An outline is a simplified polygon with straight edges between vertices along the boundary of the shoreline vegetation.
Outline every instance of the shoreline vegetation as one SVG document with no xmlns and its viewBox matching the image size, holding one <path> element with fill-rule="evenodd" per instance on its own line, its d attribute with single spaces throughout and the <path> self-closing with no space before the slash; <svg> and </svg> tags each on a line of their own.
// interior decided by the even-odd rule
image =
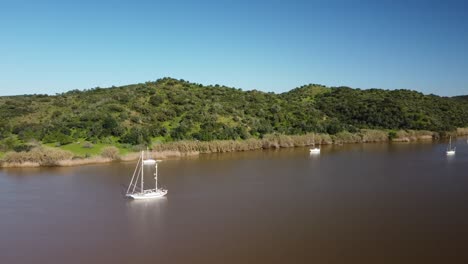
<svg viewBox="0 0 468 264">
<path fill-rule="evenodd" d="M 70 166 L 136 159 L 136 152 L 150 148 L 159 159 L 206 153 L 213 153 L 307 146 L 315 143 L 319 145 L 370 142 L 405 142 L 444 138 L 457 133 L 468 134 L 468 96 L 444 97 L 410 90 L 356 89 L 344 86 L 330 87 L 318 84 L 307 84 L 282 93 L 266 92 L 255 90 L 245 91 L 241 89 L 219 85 L 205 85 L 167 77 L 152 81 L 115 87 L 74 90 L 54 95 L 39 94 L 11 96 L 0 96 L 0 167 Z"/>
<path fill-rule="evenodd" d="M 357 134 L 344 131 L 333 135 L 321 133 L 311 133 L 300 135 L 269 134 L 260 139 L 253 138 L 242 140 L 223 140 L 203 141 L 185 140 L 166 143 L 153 144 L 151 154 L 153 158 L 162 159 L 177 158 L 212 153 L 237 152 L 264 149 L 273 149 L 310 146 L 314 144 L 319 145 L 338 145 L 356 143 L 401 142 L 436 140 L 450 135 L 455 136 L 463 136 L 468 135 L 468 128 L 460 128 L 450 133 L 440 133 L 423 130 L 387 130 L 361 129 Z M 108 163 L 119 161 L 131 161 L 138 160 L 139 152 L 124 152 L 113 146 L 104 147 L 98 155 L 84 157 L 70 151 L 48 146 L 38 145 L 28 151 L 12 152 L 4 153 L 0 158 L 0 168 L 54 167 L 61 167 Z"/>
</svg>

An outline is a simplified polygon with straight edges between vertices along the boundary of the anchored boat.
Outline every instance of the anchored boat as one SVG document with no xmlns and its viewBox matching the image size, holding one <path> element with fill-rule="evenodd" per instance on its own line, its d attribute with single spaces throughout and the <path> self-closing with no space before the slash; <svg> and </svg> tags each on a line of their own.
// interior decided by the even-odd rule
<svg viewBox="0 0 468 264">
<path fill-rule="evenodd" d="M 320 154 L 320 148 L 315 147 L 313 148 L 310 149 L 310 154 Z"/>
<path fill-rule="evenodd" d="M 134 199 L 149 199 L 160 198 L 166 195 L 168 191 L 162 188 L 158 188 L 158 164 L 162 160 L 155 160 L 148 157 L 145 159 L 144 155 L 144 151 L 142 151 L 140 157 L 138 161 L 130 183 L 126 193 L 126 197 Z M 155 184 L 155 189 L 144 189 L 144 176 L 145 166 L 151 166 L 154 165 L 155 170 L 154 174 Z M 137 183 L 140 182 L 140 184 Z"/>
<path fill-rule="evenodd" d="M 313 141 L 312 148 L 310 148 L 310 154 L 320 154 L 320 148 L 316 147 L 315 146 L 315 133 L 313 136 Z"/>
<path fill-rule="evenodd" d="M 446 152 L 447 155 L 455 155 L 456 147 L 452 148 L 451 143 L 451 137 L 450 135 L 449 144 L 449 145 Z"/>
</svg>

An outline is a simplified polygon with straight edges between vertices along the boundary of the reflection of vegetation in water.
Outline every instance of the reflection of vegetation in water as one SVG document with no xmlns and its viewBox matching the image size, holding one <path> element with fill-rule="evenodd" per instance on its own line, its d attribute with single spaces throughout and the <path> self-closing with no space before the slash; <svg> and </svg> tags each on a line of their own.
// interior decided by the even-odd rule
<svg viewBox="0 0 468 264">
<path fill-rule="evenodd" d="M 39 95 L 0 97 L 0 158 L 7 151 L 29 151 L 40 143 L 72 152 L 75 156 L 84 157 L 100 155 L 105 147 L 117 146 L 120 155 L 139 149 L 144 145 L 187 140 L 206 148 L 210 144 L 195 143 L 218 140 L 233 142 L 249 139 L 245 144 L 256 144 L 255 140 L 271 139 L 271 134 L 292 135 L 304 135 L 310 133 L 328 134 L 336 140 L 346 142 L 371 141 L 375 138 L 401 138 L 409 130 L 451 131 L 458 127 L 468 127 L 468 101 L 462 97 L 450 98 L 422 94 L 414 91 L 404 90 L 391 91 L 374 89 L 362 90 L 343 87 L 331 88 L 319 85 L 306 85 L 281 94 L 268 93 L 257 91 L 244 91 L 217 85 L 207 86 L 169 78 L 164 78 L 154 82 L 105 89 L 97 88 L 85 91 L 76 90 L 54 96 Z M 373 129 L 374 136 L 368 132 L 368 140 L 361 137 L 362 129 Z M 374 129 L 386 130 L 380 132 Z"/>
</svg>

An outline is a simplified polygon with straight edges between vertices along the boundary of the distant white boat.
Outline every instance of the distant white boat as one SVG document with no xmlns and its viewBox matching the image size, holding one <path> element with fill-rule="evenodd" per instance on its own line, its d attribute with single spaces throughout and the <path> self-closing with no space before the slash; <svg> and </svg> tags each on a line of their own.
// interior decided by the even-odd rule
<svg viewBox="0 0 468 264">
<path fill-rule="evenodd" d="M 310 150 L 310 154 L 320 154 L 320 148 L 311 148 Z"/>
<path fill-rule="evenodd" d="M 315 146 L 315 135 L 313 135 L 313 144 L 311 149 L 310 150 L 310 154 L 320 154 L 320 148 L 316 147 Z"/>
<path fill-rule="evenodd" d="M 451 137 L 450 135 L 449 144 L 449 145 L 446 152 L 447 155 L 455 155 L 456 149 L 456 148 L 455 146 L 452 150 L 451 141 Z"/>
<path fill-rule="evenodd" d="M 158 164 L 162 160 L 156 160 L 147 158 L 146 160 L 144 157 L 144 151 L 142 151 L 134 172 L 130 183 L 126 193 L 126 197 L 134 199 L 149 199 L 160 198 L 166 195 L 168 191 L 162 188 L 158 188 Z M 154 179 L 155 179 L 155 189 L 144 189 L 144 165 L 154 165 L 155 167 Z M 138 186 L 138 181 L 140 181 L 140 186 Z"/>
</svg>

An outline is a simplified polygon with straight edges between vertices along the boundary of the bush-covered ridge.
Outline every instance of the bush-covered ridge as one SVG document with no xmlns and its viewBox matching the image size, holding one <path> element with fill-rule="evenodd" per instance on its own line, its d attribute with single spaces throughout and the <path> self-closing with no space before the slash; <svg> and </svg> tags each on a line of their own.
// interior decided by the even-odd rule
<svg viewBox="0 0 468 264">
<path fill-rule="evenodd" d="M 344 87 L 328 87 L 313 84 L 300 87 L 281 94 L 242 90 L 218 85 L 208 86 L 170 78 L 164 78 L 157 81 L 119 87 L 99 88 L 82 91 L 75 90 L 53 96 L 41 95 L 32 95 L 0 97 L 0 151 L 14 150 L 21 151 L 28 149 L 28 142 L 33 140 L 48 144 L 57 144 L 65 145 L 82 139 L 95 143 L 104 142 L 128 145 L 148 144 L 152 142 L 168 142 L 180 140 L 197 140 L 201 141 L 261 138 L 265 135 L 274 133 L 292 135 L 302 135 L 310 132 L 336 134 L 344 131 L 356 132 L 360 129 L 390 129 L 397 130 L 406 129 L 440 131 L 451 131 L 458 127 L 468 127 L 468 101 L 457 98 L 440 97 L 407 90 L 381 90 L 377 89 L 363 90 Z"/>
</svg>

